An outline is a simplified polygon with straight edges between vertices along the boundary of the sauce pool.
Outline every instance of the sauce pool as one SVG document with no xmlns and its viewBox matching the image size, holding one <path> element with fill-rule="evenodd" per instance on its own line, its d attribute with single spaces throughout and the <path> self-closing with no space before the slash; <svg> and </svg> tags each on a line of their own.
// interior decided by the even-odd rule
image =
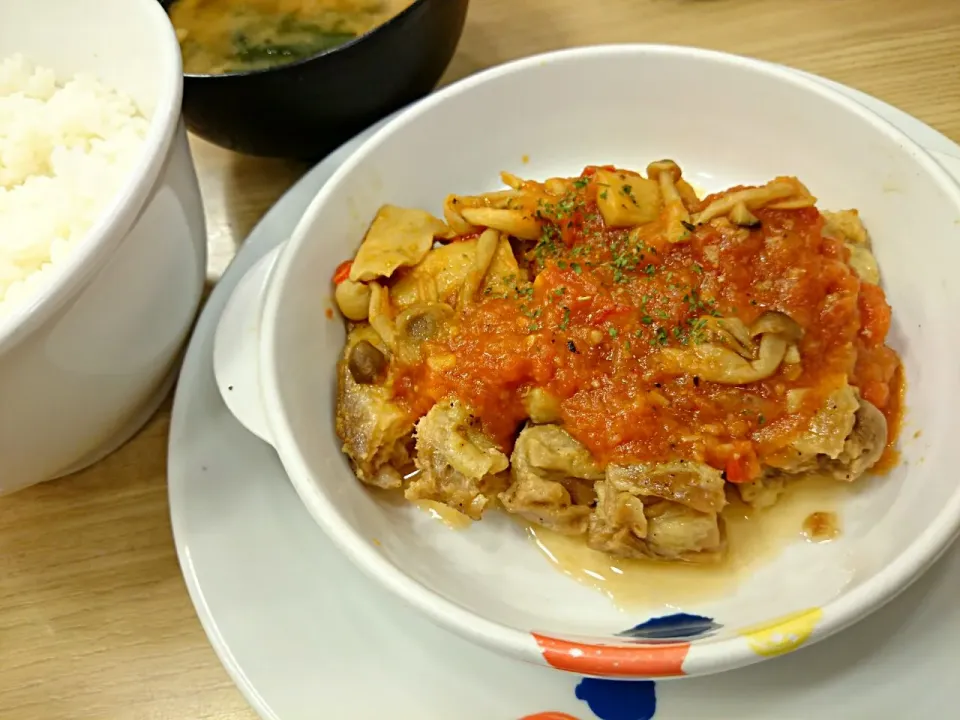
<svg viewBox="0 0 960 720">
<path fill-rule="evenodd" d="M 711 563 L 676 563 L 617 558 L 588 548 L 582 538 L 565 536 L 541 527 L 527 525 L 527 532 L 532 542 L 555 568 L 580 583 L 604 594 L 619 608 L 627 610 L 653 604 L 676 605 L 714 599 L 729 593 L 760 565 L 774 559 L 791 543 L 804 538 L 805 522 L 812 514 L 833 515 L 854 489 L 829 478 L 811 476 L 790 484 L 774 507 L 754 511 L 734 497 L 722 513 L 726 528 L 727 549 L 722 559 Z M 838 537 L 839 525 L 831 537 L 809 538 L 815 542 L 826 542 Z"/>
</svg>

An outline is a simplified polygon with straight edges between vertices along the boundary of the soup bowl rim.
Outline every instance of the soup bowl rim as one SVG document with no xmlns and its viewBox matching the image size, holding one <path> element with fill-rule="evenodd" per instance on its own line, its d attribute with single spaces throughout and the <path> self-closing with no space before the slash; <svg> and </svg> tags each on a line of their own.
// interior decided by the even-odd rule
<svg viewBox="0 0 960 720">
<path fill-rule="evenodd" d="M 365 32 L 344 43 L 327 48 L 300 59 L 266 67 L 219 73 L 201 73 L 187 72 L 185 68 L 183 74 L 185 78 L 198 79 L 250 77 L 265 75 L 283 70 L 296 68 L 328 56 L 344 51 L 386 31 L 388 27 L 401 22 L 419 6 L 432 0 L 414 0 L 406 8 Z M 165 12 L 170 16 L 171 8 L 181 0 L 173 0 L 163 2 Z"/>
</svg>

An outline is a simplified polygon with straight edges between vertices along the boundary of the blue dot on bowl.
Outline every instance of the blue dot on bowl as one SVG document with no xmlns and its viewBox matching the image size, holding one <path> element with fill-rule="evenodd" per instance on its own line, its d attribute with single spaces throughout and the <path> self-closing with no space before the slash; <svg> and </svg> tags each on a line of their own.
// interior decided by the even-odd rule
<svg viewBox="0 0 960 720">
<path fill-rule="evenodd" d="M 620 637 L 648 641 L 686 641 L 711 635 L 723 627 L 711 618 L 687 613 L 678 613 L 671 615 L 653 618 L 617 634 Z"/>
<path fill-rule="evenodd" d="M 591 678 L 584 678 L 575 689 L 576 697 L 587 704 L 593 714 L 600 720 L 651 720 L 656 714 L 656 696 L 655 683 L 651 681 L 610 680 Z"/>
</svg>

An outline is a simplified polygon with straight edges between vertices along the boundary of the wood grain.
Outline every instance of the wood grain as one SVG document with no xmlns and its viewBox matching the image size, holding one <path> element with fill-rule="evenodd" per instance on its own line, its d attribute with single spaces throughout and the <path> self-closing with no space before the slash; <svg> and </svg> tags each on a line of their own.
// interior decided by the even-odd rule
<svg viewBox="0 0 960 720">
<path fill-rule="evenodd" d="M 181 579 L 170 531 L 165 479 L 169 402 L 134 440 L 95 467 L 71 477 L 0 499 L 0 717 L 4 720 L 88 720 L 193 719 L 251 720 L 255 717 L 218 662 L 199 625 Z M 474 0 L 459 50 L 443 81 L 449 82 L 489 66 L 539 51 L 596 43 L 647 42 L 693 45 L 729 51 L 792 65 L 849 84 L 902 108 L 960 142 L 960 4 L 955 0 L 675 0 Z M 219 276 L 257 220 L 307 168 L 297 163 L 241 157 L 194 138 L 192 142 L 208 216 L 211 283 Z"/>
</svg>

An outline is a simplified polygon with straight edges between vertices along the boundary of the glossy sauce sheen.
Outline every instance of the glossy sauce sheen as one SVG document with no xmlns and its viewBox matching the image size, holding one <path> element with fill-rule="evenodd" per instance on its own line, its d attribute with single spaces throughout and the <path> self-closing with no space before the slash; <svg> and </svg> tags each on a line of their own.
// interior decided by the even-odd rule
<svg viewBox="0 0 960 720">
<path fill-rule="evenodd" d="M 261 69 L 297 61 L 349 41 L 384 23 L 411 5 L 414 0 L 177 0 L 169 12 L 180 42 L 186 73 L 211 74 Z"/>
<path fill-rule="evenodd" d="M 752 510 L 731 493 L 730 504 L 723 510 L 727 540 L 727 552 L 714 562 L 694 563 L 676 563 L 618 558 L 589 548 L 580 537 L 565 536 L 542 527 L 527 525 L 527 532 L 534 543 L 555 568 L 586 586 L 593 588 L 608 596 L 618 607 L 628 610 L 655 604 L 673 605 L 714 599 L 728 594 L 756 568 L 773 559 L 788 545 L 803 537 L 813 542 L 827 542 L 839 537 L 839 528 L 829 536 L 809 537 L 805 521 L 812 515 L 831 516 L 836 521 L 835 510 L 857 489 L 827 477 L 809 476 L 798 482 L 791 483 L 775 505 L 763 510 Z"/>
<path fill-rule="evenodd" d="M 449 528 L 455 530 L 460 530 L 465 529 L 472 524 L 472 520 L 467 516 L 457 510 L 437 501 L 427 500 L 418 500 L 415 504 L 421 510 L 426 513 L 432 518 L 441 522 Z"/>
<path fill-rule="evenodd" d="M 832 512 L 817 511 L 809 515 L 803 522 L 803 534 L 810 541 L 819 543 L 828 542 L 836 538 L 840 532 L 840 526 L 837 514 Z"/>
<path fill-rule="evenodd" d="M 509 293 L 488 294 L 459 314 L 457 326 L 442 340 L 427 344 L 421 363 L 402 369 L 394 389 L 416 416 L 450 393 L 467 402 L 485 430 L 507 452 L 526 414 L 521 397 L 531 387 L 545 388 L 560 400 L 562 426 L 587 447 L 601 463 L 663 461 L 681 458 L 705 462 L 721 469 L 733 453 L 755 468 L 781 451 L 805 429 L 828 395 L 847 380 L 887 415 L 892 444 L 900 413 L 899 358 L 885 343 L 891 312 L 880 287 L 861 282 L 846 263 L 848 252 L 841 241 L 823 235 L 824 221 L 817 209 L 756 210 L 760 228 L 692 226 L 689 241 L 672 245 L 665 241 L 663 219 L 638 227 L 632 239 L 626 230 L 606 228 L 596 206 L 598 188 L 588 167 L 563 199 L 535 210 L 545 223 L 540 241 L 523 249 L 530 264 L 529 279 L 518 277 Z M 769 379 L 744 386 L 714 384 L 663 369 L 660 350 L 699 343 L 703 316 L 737 317 L 749 324 L 766 311 L 784 312 L 803 328 L 800 367 L 784 365 Z M 808 389 L 798 411 L 787 412 L 786 395 L 791 388 Z M 455 363 L 429 365 L 428 358 L 454 355 Z"/>
</svg>

